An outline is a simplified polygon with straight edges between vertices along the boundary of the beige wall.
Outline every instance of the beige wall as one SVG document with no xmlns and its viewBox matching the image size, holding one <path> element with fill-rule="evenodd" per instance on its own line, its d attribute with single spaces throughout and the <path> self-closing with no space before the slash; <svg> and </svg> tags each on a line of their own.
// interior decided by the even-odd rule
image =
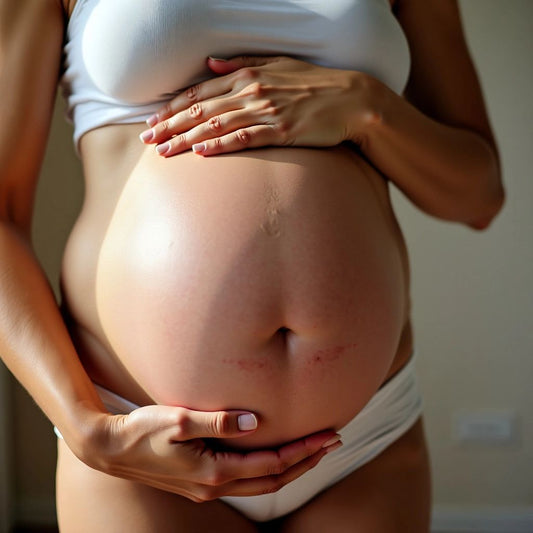
<svg viewBox="0 0 533 533">
<path fill-rule="evenodd" d="M 508 194 L 505 210 L 487 233 L 476 233 L 462 227 L 433 220 L 415 210 L 398 195 L 395 199 L 411 253 L 414 282 L 413 295 L 419 369 L 425 401 L 426 422 L 432 453 L 436 505 L 440 508 L 469 509 L 473 506 L 498 509 L 512 506 L 533 509 L 533 318 L 533 182 L 531 168 L 533 108 L 531 101 L 533 78 L 533 0 L 462 0 L 461 4 L 469 42 L 479 70 L 500 148 Z M 57 278 L 60 254 L 68 226 L 79 204 L 82 184 L 77 162 L 71 152 L 70 132 L 59 117 L 55 124 L 39 193 L 35 231 L 37 248 L 52 279 Z M 14 429 L 16 493 L 19 511 L 28 517 L 47 515 L 53 489 L 54 440 L 49 426 L 23 394 L 18 391 L 14 395 L 15 406 Z M 495 447 L 475 445 L 459 446 L 452 438 L 452 415 L 463 409 L 511 409 L 518 418 L 518 437 L 512 445 Z"/>
<path fill-rule="evenodd" d="M 533 506 L 533 309 L 533 175 L 532 171 L 533 111 L 531 100 L 533 81 L 533 3 L 529 0 L 465 0 L 461 2 L 469 43 L 478 67 L 501 152 L 507 196 L 505 209 L 488 232 L 479 234 L 457 226 L 432 220 L 398 200 L 398 209 L 411 251 L 414 283 L 413 298 L 420 374 L 425 395 L 427 427 L 431 444 L 435 477 L 435 501 L 442 504 L 503 505 Z M 501 409 L 514 411 L 518 417 L 519 437 L 511 446 L 491 447 L 478 445 L 460 446 L 451 439 L 452 417 L 458 410 Z"/>
</svg>

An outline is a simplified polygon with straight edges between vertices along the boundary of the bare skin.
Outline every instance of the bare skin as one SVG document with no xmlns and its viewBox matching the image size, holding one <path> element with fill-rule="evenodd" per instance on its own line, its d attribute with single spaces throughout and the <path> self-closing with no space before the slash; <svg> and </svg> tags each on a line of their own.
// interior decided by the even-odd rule
<svg viewBox="0 0 533 533">
<path fill-rule="evenodd" d="M 143 125 L 107 126 L 84 135 L 81 146 L 87 190 L 84 208 L 66 249 L 63 278 L 68 336 L 42 278 L 21 240 L 29 230 L 31 200 L 51 105 L 29 110 L 33 127 L 21 125 L 19 139 L 36 143 L 35 158 L 27 162 L 19 150 L 4 156 L 9 168 L 24 169 L 3 179 L 3 259 L 8 258 L 5 309 L 15 309 L 17 317 L 34 316 L 22 342 L 8 333 L 14 324 L 3 324 L 3 348 L 9 366 L 67 438 L 59 444 L 58 505 L 62 530 L 94 529 L 145 531 L 206 531 L 226 523 L 231 531 L 254 531 L 258 527 L 216 500 L 199 507 L 189 501 L 212 500 L 226 494 L 254 494 L 275 490 L 312 467 L 329 450 L 323 446 L 409 358 L 412 352 L 408 291 L 408 266 L 404 244 L 389 203 L 386 177 L 396 183 L 422 210 L 478 228 L 485 227 L 501 206 L 502 194 L 495 148 L 474 73 L 460 34 L 455 3 L 425 1 L 396 4 L 395 10 L 415 51 L 408 94 L 426 115 L 386 89 L 357 74 L 358 90 L 342 94 L 360 110 L 346 123 L 344 106 L 339 106 L 338 127 L 349 135 L 333 141 L 359 142 L 364 158 L 348 145 L 318 151 L 310 148 L 272 148 L 207 159 L 187 151 L 173 158 L 162 158 L 137 139 Z M 366 531 L 427 531 L 429 511 L 429 471 L 421 421 L 383 454 L 270 529 L 289 531 L 312 531 L 310 524 L 328 524 L 333 531 L 352 531 L 357 523 Z M 32 36 L 37 20 L 58 37 L 41 44 L 51 66 L 59 63 L 61 21 L 51 1 L 39 10 L 22 1 L 30 16 L 21 17 L 7 1 L 0 5 L 15 20 L 22 20 Z M 195 447 L 200 437 L 214 436 L 230 447 L 283 446 L 276 452 L 259 451 L 233 458 L 216 470 L 207 462 L 205 445 Z M 87 376 L 140 405 L 163 403 L 180 407 L 144 407 L 125 417 L 109 417 L 97 397 Z M 189 480 L 168 480 L 167 444 L 161 437 L 163 414 L 176 422 L 172 438 L 182 453 L 182 469 L 188 453 L 195 458 Z M 261 82 L 278 68 L 297 69 L 291 61 L 272 63 L 245 58 L 244 63 L 220 67 L 219 75 L 242 69 L 246 76 L 235 76 L 235 83 Z M 211 424 L 199 412 L 236 410 L 257 412 L 259 429 L 239 434 L 234 415 L 224 414 L 223 430 L 206 431 Z M 39 72 L 23 86 L 32 88 L 12 106 L 20 112 L 37 99 L 30 91 L 53 93 L 53 74 Z M 156 467 L 145 446 L 125 455 L 123 442 L 157 442 L 165 450 Z M 443 58 L 443 75 L 423 76 L 436 53 Z M 321 126 L 310 122 L 304 130 L 307 145 L 323 146 L 313 135 Z M 33 72 L 29 53 L 19 43 L 22 72 Z M 305 243 L 307 229 L 316 219 L 317 248 Z M 167 114 L 178 113 L 193 102 L 179 96 Z M 336 193 L 327 204 L 324 177 L 332 175 Z M 191 327 L 190 315 L 200 316 L 209 335 Z M 225 270 L 225 284 L 209 257 L 219 257 Z M 172 317 L 172 321 L 134 321 L 142 315 Z M 183 199 L 189 193 L 202 208 L 198 214 Z M 456 80 L 466 78 L 461 99 L 455 97 Z M 220 229 L 232 238 L 221 242 L 212 236 Z M 310 66 L 303 69 L 310 81 L 320 70 Z M 216 144 L 227 152 L 240 151 L 229 142 Z M 39 369 L 24 361 L 28 348 Z M 186 310 L 179 300 L 187 289 L 190 293 Z M 257 147 L 279 143 L 254 138 Z M 143 237 L 143 227 L 164 229 Z M 146 359 L 142 342 L 156 354 Z M 147 467 L 138 472 L 139 452 Z M 178 134 L 190 128 L 177 120 Z M 339 81 L 354 75 L 336 71 Z M 327 97 L 316 98 L 317 105 L 327 106 Z M 28 285 L 34 288 L 17 306 Z M 188 418 L 198 422 L 186 433 Z M 404 494 L 419 495 L 402 501 Z M 202 102 L 202 89 L 194 97 Z"/>
<path fill-rule="evenodd" d="M 94 193 L 102 181 L 101 174 L 88 172 L 89 196 L 65 251 L 63 285 L 71 332 L 86 369 L 94 380 L 140 405 L 159 403 L 203 410 L 248 409 L 261 416 L 261 428 L 231 444 L 240 447 L 274 446 L 326 428 L 337 430 L 353 418 L 384 381 L 406 362 L 412 351 L 408 320 L 406 251 L 391 209 L 384 180 L 349 150 L 270 149 L 255 153 L 249 151 L 222 158 L 203 159 L 189 153 L 170 159 L 161 159 L 133 136 L 124 153 L 142 152 L 134 169 L 124 177 L 113 175 L 120 195 Z M 93 148 L 107 132 L 102 128 L 86 135 L 81 145 L 85 160 L 95 160 Z M 167 228 L 155 235 L 142 228 Z M 105 169 L 107 151 L 98 150 Z M 337 169 L 327 180 L 323 179 L 331 168 Z M 327 409 L 320 399 L 329 396 Z"/>
<path fill-rule="evenodd" d="M 179 494 L 196 501 L 215 498 L 221 495 L 251 495 L 276 490 L 314 466 L 328 451 L 327 443 L 336 435 L 332 430 L 323 431 L 274 450 L 256 451 L 252 453 L 217 453 L 206 446 L 205 438 L 237 438 L 249 435 L 257 429 L 257 417 L 241 411 L 200 412 L 181 407 L 151 406 L 140 409 L 130 416 L 113 416 L 103 406 L 86 371 L 82 365 L 48 283 L 33 253 L 30 235 L 33 201 L 56 91 L 65 21 L 64 6 L 53 0 L 12 2 L 1 0 L 0 5 L 0 37 L 5 54 L 1 56 L 0 81 L 5 98 L 0 109 L 0 113 L 18 142 L 2 143 L 0 154 L 2 172 L 0 182 L 0 349 L 4 362 L 60 431 L 70 448 L 80 460 L 96 469 Z M 248 423 L 244 429 L 240 425 L 241 415 L 247 415 Z"/>
<path fill-rule="evenodd" d="M 333 487 L 286 517 L 267 523 L 253 524 L 232 508 L 219 501 L 206 502 L 199 505 L 180 497 L 145 486 L 110 477 L 89 468 L 75 458 L 63 442 L 59 443 L 59 467 L 71 473 L 58 479 L 60 522 L 65 525 L 64 531 L 72 530 L 81 533 L 88 533 L 96 529 L 112 533 L 126 530 L 159 533 L 191 532 L 198 533 L 209 531 L 225 532 L 296 533 L 321 533 L 326 530 L 341 533 L 363 532 L 368 533 L 426 533 L 429 529 L 431 491 L 428 459 L 421 420 L 376 459 L 365 465 Z"/>
<path fill-rule="evenodd" d="M 307 150 L 285 149 L 258 153 L 261 169 L 249 153 L 224 159 L 199 159 L 191 153 L 163 161 L 126 129 L 138 131 L 138 125 L 99 129 L 86 135 L 81 143 L 84 157 L 98 150 L 100 158 L 88 158 L 89 176 L 105 170 L 107 153 L 117 150 L 109 136 L 116 140 L 120 130 L 127 132 L 120 152 L 143 151 L 133 170 L 123 180 L 115 174 L 116 197 L 110 192 L 109 181 L 89 179 L 88 201 L 66 249 L 63 283 L 72 321 L 70 327 L 86 369 L 95 381 L 141 405 L 156 401 L 205 409 L 246 407 L 260 415 L 261 427 L 252 435 L 225 444 L 246 448 L 279 444 L 325 428 L 339 429 L 353 417 L 379 386 L 409 360 L 412 349 L 406 294 L 408 278 L 405 248 L 389 204 L 385 182 L 376 172 L 344 149 L 332 156 Z M 192 226 L 202 233 L 190 242 L 204 243 L 210 228 L 219 227 L 226 211 L 239 212 L 233 205 L 237 198 L 247 205 L 263 191 L 262 183 L 257 194 L 255 186 L 267 164 L 286 165 L 279 160 L 302 161 L 296 171 L 289 165 L 278 182 L 266 181 L 276 186 L 278 202 L 293 199 L 287 211 L 295 214 L 296 226 L 285 220 L 282 233 L 273 235 L 260 226 L 269 222 L 263 206 L 246 211 L 252 222 L 244 223 L 234 214 L 235 226 L 226 221 L 224 232 L 232 235 L 232 243 L 250 243 L 248 228 L 254 228 L 256 252 L 288 249 L 284 268 L 276 268 L 271 256 L 248 268 L 244 259 L 235 264 L 224 253 L 228 248 L 223 240 L 214 240 L 222 247 L 209 252 L 218 262 L 194 287 L 205 288 L 205 294 L 197 289 L 183 314 L 177 297 L 151 310 L 151 302 L 160 302 L 158 292 L 184 294 L 176 285 L 188 270 L 175 258 L 195 256 L 195 244 L 184 253 L 174 244 L 176 255 L 166 253 L 168 277 L 161 271 L 140 279 L 132 264 L 151 264 L 151 256 L 159 257 L 152 236 L 142 245 L 136 224 L 148 213 L 155 226 L 161 216 L 170 227 Z M 91 521 L 96 507 L 118 529 L 128 522 L 111 503 L 110 494 L 126 493 L 120 498 L 126 515 L 138 517 L 138 502 L 134 516 L 128 508 L 126 494 L 141 492 L 147 524 L 138 531 L 165 530 L 155 517 L 161 515 L 161 505 L 172 508 L 170 515 L 188 519 L 182 531 L 195 531 L 224 522 L 233 531 L 255 530 L 255 526 L 219 502 L 206 504 L 210 510 L 200 515 L 183 499 L 90 471 L 61 444 L 58 473 L 58 505 L 60 521 L 66 532 L 84 516 L 89 529 L 99 525 Z M 309 293 L 321 275 L 328 290 L 348 295 L 345 276 L 331 276 L 336 263 L 340 271 L 355 270 L 365 283 L 357 293 L 359 299 L 374 297 L 375 287 L 385 288 L 386 303 L 365 303 L 366 328 L 358 330 L 357 303 L 327 301 L 327 295 Z M 322 199 L 323 177 L 334 164 L 340 177 L 326 185 L 339 191 L 339 198 L 331 204 L 339 213 L 341 197 L 350 198 L 346 206 L 364 220 L 354 223 L 343 213 L 336 231 L 316 217 L 330 213 L 324 203 L 320 212 L 312 201 L 309 215 L 303 189 L 294 185 L 304 178 L 311 199 Z M 360 262 L 338 254 L 346 245 L 327 249 L 327 239 L 352 225 L 355 233 L 344 230 L 344 243 L 355 242 L 354 253 L 373 255 L 356 228 L 373 226 L 372 241 L 380 243 L 378 259 L 384 257 L 384 277 L 373 282 L 381 264 L 373 261 L 373 271 Z M 215 291 L 218 274 L 224 261 L 229 261 L 236 279 L 226 281 L 231 287 L 244 278 L 247 285 L 223 297 L 212 322 L 203 303 Z M 270 290 L 296 279 L 305 286 L 305 275 L 279 280 L 277 272 L 303 269 L 291 263 L 293 257 L 306 264 L 312 281 L 302 295 L 280 296 L 268 305 Z M 304 240 L 310 226 L 314 241 L 325 239 L 320 251 L 329 259 L 309 262 L 304 251 L 293 254 L 295 243 Z M 179 207 L 179 198 L 195 194 L 198 204 L 214 199 L 198 218 L 182 215 L 188 204 Z M 188 321 L 188 314 L 205 314 L 210 336 L 194 335 L 194 323 L 181 330 L 179 323 Z M 158 328 L 161 321 L 135 323 L 136 317 L 152 316 L 175 317 L 170 336 Z M 150 358 L 151 377 L 143 370 L 145 358 L 136 358 L 145 337 L 152 353 L 157 350 L 157 357 Z M 177 184 L 176 173 L 187 176 L 187 165 L 196 165 L 188 195 L 182 194 L 183 178 Z M 90 498 L 76 498 L 77 490 L 85 490 L 90 479 L 98 483 Z M 384 312 L 390 315 L 389 327 L 365 338 L 364 332 L 383 325 Z M 232 316 L 233 310 L 255 309 L 267 315 Z M 319 328 L 306 317 L 314 308 L 314 301 L 322 304 L 314 311 Z M 424 456 L 425 446 L 421 431 L 417 433 L 420 457 Z M 420 476 L 428 478 L 427 463 L 419 460 Z M 246 298 L 258 298 L 264 305 L 246 305 Z M 150 251 L 131 256 L 129 250 L 137 250 L 149 245 Z M 208 178 L 204 195 L 200 168 Z M 88 257 L 77 252 L 78 245 L 91 253 Z M 277 332 L 283 324 L 291 330 L 290 334 Z M 369 359 L 360 356 L 373 350 L 376 356 Z M 368 328 L 370 317 L 375 315 L 376 325 Z M 100 184 L 105 184 L 105 194 L 97 194 Z M 195 372 L 203 376 L 201 383 L 194 380 Z M 168 240 L 156 245 L 168 250 Z M 171 370 L 177 361 L 182 366 L 179 371 Z M 117 259 L 106 259 L 108 253 L 116 253 Z M 298 226 L 306 228 L 305 233 L 298 235 Z M 212 178 L 214 171 L 219 181 L 221 188 Z M 142 301 L 142 309 L 136 308 L 135 301 Z M 349 171 L 349 183 L 341 176 Z M 72 471 L 79 473 L 72 484 Z M 106 266 L 98 267 L 97 256 Z M 112 221 L 101 214 L 112 213 Z M 212 337 L 214 349 L 206 343 Z M 385 343 L 376 347 L 376 338 Z M 139 290 L 149 291 L 139 298 Z M 327 407 L 321 400 L 329 397 Z M 137 246 L 128 244 L 133 237 Z"/>
</svg>

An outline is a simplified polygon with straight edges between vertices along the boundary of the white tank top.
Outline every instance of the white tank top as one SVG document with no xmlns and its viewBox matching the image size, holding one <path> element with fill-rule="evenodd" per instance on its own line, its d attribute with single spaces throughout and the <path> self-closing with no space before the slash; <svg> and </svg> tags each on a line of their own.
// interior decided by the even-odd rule
<svg viewBox="0 0 533 533">
<path fill-rule="evenodd" d="M 287 55 L 323 66 L 361 71 L 379 79 L 399 94 L 406 84 L 410 61 L 407 42 L 387 0 L 78 0 L 68 25 L 64 50 L 64 68 L 61 84 L 67 103 L 67 115 L 74 123 L 74 139 L 76 147 L 81 136 L 88 131 L 105 125 L 143 122 L 182 89 L 214 76 L 206 66 L 207 56 L 229 58 L 236 55 Z"/>
</svg>

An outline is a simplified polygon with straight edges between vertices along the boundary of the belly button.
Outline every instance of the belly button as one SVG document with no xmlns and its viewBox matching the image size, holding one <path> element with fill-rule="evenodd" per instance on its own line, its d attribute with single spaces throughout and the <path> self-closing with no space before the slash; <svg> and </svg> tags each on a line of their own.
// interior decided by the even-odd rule
<svg viewBox="0 0 533 533">
<path fill-rule="evenodd" d="M 284 326 L 280 326 L 273 335 L 273 339 L 275 339 L 275 342 L 279 343 L 278 348 L 282 347 L 285 352 L 285 355 L 288 355 L 291 351 L 291 347 L 294 348 L 293 344 L 295 340 L 295 332 L 291 329 Z"/>
<path fill-rule="evenodd" d="M 276 334 L 280 336 L 283 342 L 287 342 L 288 340 L 289 334 L 293 333 L 291 329 L 283 326 L 276 331 Z"/>
</svg>

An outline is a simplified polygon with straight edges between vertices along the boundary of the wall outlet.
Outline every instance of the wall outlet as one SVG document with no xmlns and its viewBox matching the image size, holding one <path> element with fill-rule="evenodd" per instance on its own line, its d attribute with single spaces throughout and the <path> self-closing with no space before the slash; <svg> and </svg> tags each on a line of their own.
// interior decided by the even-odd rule
<svg viewBox="0 0 533 533">
<path fill-rule="evenodd" d="M 515 413 L 511 411 L 499 410 L 486 410 L 466 411 L 455 412 L 452 418 L 452 434 L 454 441 L 462 443 L 509 444 L 515 441 L 516 435 L 517 418 Z"/>
</svg>

